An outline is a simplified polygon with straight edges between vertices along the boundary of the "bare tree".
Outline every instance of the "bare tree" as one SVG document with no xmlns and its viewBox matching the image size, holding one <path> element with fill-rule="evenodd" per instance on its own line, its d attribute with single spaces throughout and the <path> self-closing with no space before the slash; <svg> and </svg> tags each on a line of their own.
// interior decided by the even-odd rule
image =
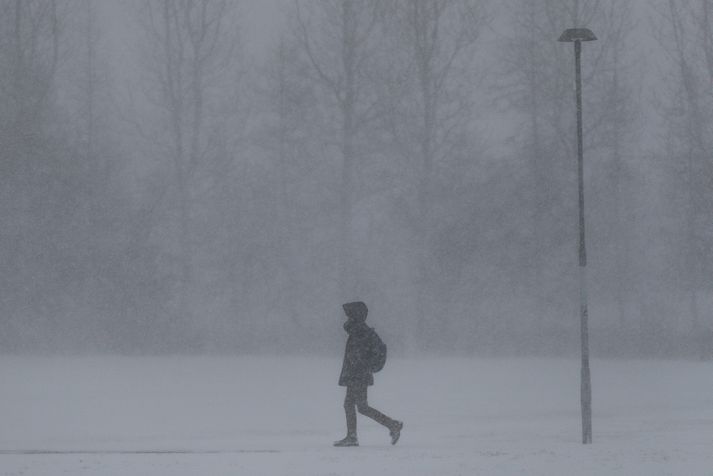
<svg viewBox="0 0 713 476">
<path fill-rule="evenodd" d="M 401 84 L 402 92 L 400 106 L 389 113 L 396 115 L 393 139 L 398 143 L 400 152 L 410 158 L 409 164 L 415 171 L 415 197 L 414 202 L 417 248 L 416 257 L 417 335 L 426 338 L 433 329 L 445 323 L 434 319 L 428 303 L 430 267 L 428 251 L 436 229 L 433 215 L 434 203 L 438 198 L 434 188 L 437 167 L 455 153 L 458 146 L 462 144 L 461 137 L 471 127 L 475 113 L 473 84 L 477 82 L 476 46 L 488 19 L 485 2 L 472 0 L 411 0 L 394 3 L 392 32 L 399 38 L 396 42 L 405 56 L 403 64 L 407 71 L 396 72 L 400 77 L 412 80 Z"/>
<path fill-rule="evenodd" d="M 373 79 L 369 75 L 371 68 L 370 62 L 377 46 L 378 32 L 377 28 L 380 8 L 379 2 L 372 0 L 327 0 L 318 2 L 294 2 L 292 33 L 300 48 L 305 60 L 310 66 L 312 76 L 321 86 L 321 99 L 328 112 L 326 117 L 333 118 L 334 126 L 325 128 L 337 139 L 328 139 L 326 146 L 336 145 L 341 156 L 339 198 L 340 207 L 339 226 L 339 291 L 345 299 L 352 296 L 356 285 L 354 275 L 358 273 L 353 257 L 351 234 L 352 209 L 355 196 L 354 183 L 359 171 L 359 161 L 362 154 L 359 149 L 358 139 L 374 116 L 376 101 L 373 92 Z"/>
<path fill-rule="evenodd" d="M 3 222 L 9 232 L 2 258 L 3 266 L 2 284 L 5 290 L 2 303 L 6 315 L 12 316 L 16 310 L 25 309 L 30 317 L 47 315 L 43 308 L 57 296 L 49 281 L 36 273 L 52 258 L 37 252 L 47 243 L 50 224 L 44 217 L 58 195 L 68 190 L 62 186 L 54 187 L 60 175 L 65 176 L 58 165 L 64 151 L 52 130 L 51 118 L 57 111 L 55 100 L 57 73 L 60 61 L 60 50 L 63 39 L 64 10 L 68 2 L 60 0 L 36 1 L 3 0 L 0 5 L 0 134 L 2 169 L 0 176 L 0 189 L 3 195 L 1 212 Z M 50 172 L 59 172 L 58 176 L 52 176 Z"/>
<path fill-rule="evenodd" d="M 680 229 L 683 230 L 681 264 L 682 276 L 689 309 L 691 334 L 697 338 L 703 331 L 699 299 L 701 291 L 710 292 L 705 277 L 710 273 L 711 263 L 710 257 L 713 246 L 710 224 L 713 201 L 710 184 L 713 179 L 713 169 L 710 152 L 713 145 L 713 136 L 710 132 L 713 121 L 713 92 L 710 87 L 713 76 L 713 35 L 711 28 L 713 5 L 709 0 L 699 0 L 691 2 L 669 0 L 659 4 L 660 21 L 656 30 L 662 47 L 671 65 L 666 98 L 663 103 L 664 121 L 666 128 L 666 167 L 675 180 L 669 197 L 674 204 L 681 204 L 677 215 L 681 217 Z"/>
<path fill-rule="evenodd" d="M 316 106 L 316 91 L 323 88 L 313 83 L 313 66 L 300 59 L 300 42 L 290 42 L 284 34 L 270 53 L 258 87 L 263 116 L 261 126 L 256 137 L 260 151 L 266 154 L 266 161 L 270 164 L 273 178 L 268 185 L 274 195 L 269 211 L 273 229 L 272 251 L 275 281 L 270 292 L 270 301 L 281 316 L 285 316 L 299 329 L 302 325 L 299 315 L 300 300 L 309 295 L 311 291 L 304 286 L 298 257 L 306 253 L 304 249 L 300 251 L 303 238 L 300 233 L 300 207 L 308 208 L 310 204 L 303 204 L 297 191 L 302 183 L 307 180 L 314 162 L 306 157 L 317 155 L 320 148 L 314 144 L 321 139 L 318 129 L 321 125 Z"/>
<path fill-rule="evenodd" d="M 567 2 L 558 1 L 542 2 L 521 1 L 510 5 L 512 26 L 503 57 L 507 80 L 499 86 L 504 89 L 502 94 L 508 105 L 524 112 L 527 119 L 522 123 L 519 143 L 526 158 L 526 164 L 530 177 L 526 189 L 532 193 L 528 198 L 532 239 L 525 242 L 529 245 L 529 265 L 532 272 L 536 303 L 533 310 L 540 320 L 547 315 L 547 296 L 552 294 L 554 290 L 545 288 L 550 276 L 545 270 L 545 263 L 551 262 L 552 247 L 559 248 L 561 237 L 570 235 L 562 230 L 569 227 L 562 220 L 562 208 L 566 200 L 562 192 L 568 188 L 562 184 L 567 175 L 562 159 L 570 156 L 571 146 L 567 127 L 570 117 L 568 105 L 571 100 L 570 89 L 570 51 L 563 49 L 554 41 L 558 33 L 571 25 L 569 13 L 562 8 Z"/>
<path fill-rule="evenodd" d="M 148 74 L 149 96 L 162 111 L 163 126 L 169 140 L 165 151 L 171 160 L 178 218 L 176 237 L 179 243 L 181 312 L 190 318 L 194 277 L 194 248 L 192 218 L 193 187 L 197 169 L 210 153 L 212 142 L 206 141 L 210 132 L 209 113 L 220 101 L 220 90 L 216 87 L 234 79 L 234 67 L 237 38 L 231 22 L 236 3 L 226 0 L 154 0 L 142 3 L 140 11 L 145 43 L 144 67 Z"/>
<path fill-rule="evenodd" d="M 640 112 L 637 108 L 633 68 L 640 66 L 626 50 L 634 27 L 631 4 L 608 1 L 601 6 L 601 24 L 608 27 L 600 41 L 604 42 L 604 57 L 599 61 L 594 93 L 602 98 L 596 103 L 601 107 L 594 109 L 595 119 L 600 124 L 593 145 L 599 149 L 599 155 L 604 159 L 597 169 L 603 171 L 594 190 L 598 193 L 598 201 L 605 204 L 599 221 L 603 236 L 607 236 L 613 260 L 606 268 L 615 279 L 604 279 L 614 287 L 607 290 L 613 295 L 617 308 L 620 330 L 626 334 L 632 321 L 628 304 L 635 295 L 637 284 L 632 282 L 634 274 L 633 233 L 637 224 L 633 208 L 635 196 L 633 190 L 635 183 L 633 170 L 638 140 L 636 129 Z"/>
</svg>

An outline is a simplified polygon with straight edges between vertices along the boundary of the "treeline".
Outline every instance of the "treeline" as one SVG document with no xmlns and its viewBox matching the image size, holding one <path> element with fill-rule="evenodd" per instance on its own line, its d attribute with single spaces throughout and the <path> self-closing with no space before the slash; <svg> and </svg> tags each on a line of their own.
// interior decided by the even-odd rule
<svg viewBox="0 0 713 476">
<path fill-rule="evenodd" d="M 555 40 L 566 27 L 589 26 L 600 39 L 584 47 L 587 225 L 590 251 L 592 346 L 605 355 L 699 355 L 709 346 L 711 250 L 713 103 L 709 86 L 713 73 L 708 1 L 659 1 L 639 8 L 614 0 L 393 0 L 284 1 L 270 47 L 256 54 L 243 30 L 251 18 L 247 2 L 224 0 L 147 0 L 117 4 L 93 0 L 1 0 L 0 5 L 0 221 L 3 231 L 0 246 L 0 347 L 7 352 L 59 351 L 144 352 L 323 352 L 341 344 L 341 302 L 360 298 L 370 304 L 373 322 L 395 351 L 569 354 L 577 349 L 576 200 L 572 50 Z M 131 61 L 116 61 L 108 23 L 121 22 Z"/>
</svg>

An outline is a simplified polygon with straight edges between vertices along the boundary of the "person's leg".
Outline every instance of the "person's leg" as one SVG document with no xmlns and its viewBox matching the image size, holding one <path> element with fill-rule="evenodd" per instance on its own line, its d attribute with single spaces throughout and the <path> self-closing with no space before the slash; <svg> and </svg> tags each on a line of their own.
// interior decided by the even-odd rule
<svg viewBox="0 0 713 476">
<path fill-rule="evenodd" d="M 361 414 L 370 418 L 391 430 L 392 430 L 397 426 L 397 422 L 375 409 L 369 406 L 367 400 L 367 386 L 354 388 L 353 395 L 357 409 Z"/>
<path fill-rule="evenodd" d="M 355 407 L 357 401 L 354 387 L 347 387 L 344 403 L 344 408 L 346 417 L 347 431 L 347 437 L 352 437 L 356 438 L 357 434 L 357 420 Z"/>
<path fill-rule="evenodd" d="M 344 439 L 334 442 L 334 446 L 339 447 L 349 447 L 358 446 L 356 412 L 355 407 L 356 403 L 354 391 L 351 387 L 347 387 L 344 403 L 344 408 L 346 417 L 347 429 L 347 435 Z"/>
</svg>

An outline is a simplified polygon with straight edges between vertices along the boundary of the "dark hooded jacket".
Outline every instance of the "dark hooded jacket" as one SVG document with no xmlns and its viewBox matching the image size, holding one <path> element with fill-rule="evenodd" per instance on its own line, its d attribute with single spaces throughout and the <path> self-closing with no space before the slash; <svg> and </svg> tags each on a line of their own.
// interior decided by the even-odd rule
<svg viewBox="0 0 713 476">
<path fill-rule="evenodd" d="M 342 369 L 339 380 L 339 385 L 348 387 L 355 386 L 366 386 L 373 385 L 373 375 L 369 368 L 368 358 L 369 352 L 370 334 L 374 331 L 364 323 L 368 312 L 366 305 L 362 302 L 355 302 L 342 305 L 348 318 L 347 322 L 343 326 L 349 336 L 346 345 Z"/>
</svg>

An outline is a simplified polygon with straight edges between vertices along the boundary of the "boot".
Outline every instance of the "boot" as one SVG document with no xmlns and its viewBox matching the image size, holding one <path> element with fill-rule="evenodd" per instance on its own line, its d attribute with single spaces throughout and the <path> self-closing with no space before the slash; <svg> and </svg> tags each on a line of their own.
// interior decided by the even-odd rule
<svg viewBox="0 0 713 476">
<path fill-rule="evenodd" d="M 336 447 L 352 447 L 359 446 L 358 440 L 356 436 L 354 435 L 347 435 L 344 439 L 337 441 L 335 441 L 333 445 Z"/>
<path fill-rule="evenodd" d="M 397 443 L 400 437 L 400 433 L 402 428 L 403 428 L 403 422 L 397 421 L 396 421 L 393 427 L 390 431 L 391 440 L 391 444 L 394 445 Z"/>
</svg>

